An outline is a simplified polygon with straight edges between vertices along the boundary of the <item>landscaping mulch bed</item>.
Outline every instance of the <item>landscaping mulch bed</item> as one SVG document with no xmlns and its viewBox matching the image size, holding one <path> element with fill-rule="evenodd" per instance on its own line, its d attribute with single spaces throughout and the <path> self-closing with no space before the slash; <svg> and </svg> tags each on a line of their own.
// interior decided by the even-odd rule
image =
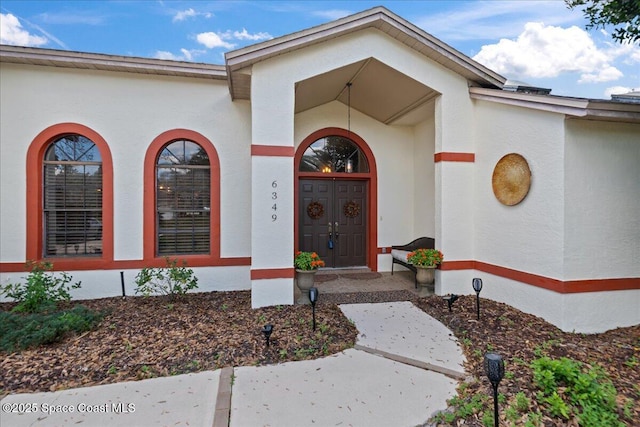
<svg viewBox="0 0 640 427">
<path fill-rule="evenodd" d="M 336 304 L 411 300 L 420 308 L 446 325 L 459 339 L 467 360 L 465 369 L 474 378 L 466 386 L 465 395 L 482 394 L 491 396 L 491 389 L 482 367 L 484 354 L 490 351 L 500 353 L 505 358 L 507 375 L 500 385 L 500 392 L 505 395 L 507 406 L 516 393 L 524 392 L 537 406 L 529 363 L 542 354 L 555 358 L 566 356 L 590 364 L 600 364 L 605 368 L 618 392 L 621 405 L 632 398 L 634 419 L 640 420 L 640 326 L 616 329 L 603 334 L 586 335 L 565 333 L 538 317 L 523 313 L 507 305 L 482 299 L 480 321 L 476 321 L 475 296 L 463 296 L 455 302 L 451 314 L 441 297 L 418 298 L 410 291 L 322 294 L 316 310 L 318 328 L 315 333 L 311 327 L 311 307 L 299 305 L 251 309 L 250 291 L 189 294 L 179 301 L 171 302 L 163 297 L 108 298 L 80 302 L 88 307 L 107 312 L 97 329 L 78 336 L 70 336 L 60 343 L 10 354 L 0 353 L 0 394 L 55 390 L 215 369 L 225 366 L 258 365 L 321 357 L 354 346 L 357 330 L 342 313 Z M 474 413 L 452 425 L 480 426 L 482 413 Z M 266 322 L 274 325 L 271 346 L 267 348 L 260 329 Z M 544 416 L 544 426 L 574 425 L 569 421 Z M 0 310 L 9 310 L 12 304 L 0 304 Z M 504 426 L 512 424 L 503 419 Z"/>
<path fill-rule="evenodd" d="M 484 372 L 483 362 L 485 353 L 494 352 L 503 356 L 507 373 L 499 386 L 499 392 L 505 395 L 507 401 L 501 406 L 504 411 L 517 392 L 524 392 L 538 409 L 530 362 L 542 356 L 548 356 L 553 359 L 568 357 L 592 366 L 598 364 L 605 369 L 618 393 L 618 405 L 623 406 L 627 399 L 633 400 L 631 423 L 620 414 L 620 419 L 630 425 L 640 425 L 640 325 L 612 330 L 601 334 L 584 334 L 566 333 L 538 317 L 524 313 L 508 305 L 481 298 L 481 318 L 477 321 L 476 296 L 461 296 L 453 305 L 451 314 L 441 297 L 435 296 L 414 301 L 417 306 L 441 322 L 454 332 L 461 344 L 466 357 L 465 370 L 477 379 L 468 383 L 464 395 L 471 396 L 479 393 L 492 396 L 492 388 Z M 575 420 L 556 419 L 545 416 L 543 420 L 545 426 L 578 425 Z M 482 413 L 470 415 L 464 421 L 464 426 L 482 426 Z M 513 425 L 510 421 L 505 420 L 502 412 L 502 425 Z"/>
<path fill-rule="evenodd" d="M 312 331 L 312 307 L 303 305 L 269 307 L 252 309 L 250 291 L 189 294 L 173 302 L 164 297 L 122 297 L 80 301 L 86 307 L 107 312 L 97 329 L 67 339 L 60 343 L 10 354 L 0 354 L 0 394 L 25 392 L 46 391 L 211 370 L 226 366 L 258 365 L 315 358 L 339 352 L 354 345 L 357 331 L 335 304 L 326 304 L 316 313 L 317 331 Z M 270 346 L 266 347 L 262 328 L 267 322 L 274 325 Z M 0 309 L 7 309 L 12 305 L 0 303 Z"/>
</svg>

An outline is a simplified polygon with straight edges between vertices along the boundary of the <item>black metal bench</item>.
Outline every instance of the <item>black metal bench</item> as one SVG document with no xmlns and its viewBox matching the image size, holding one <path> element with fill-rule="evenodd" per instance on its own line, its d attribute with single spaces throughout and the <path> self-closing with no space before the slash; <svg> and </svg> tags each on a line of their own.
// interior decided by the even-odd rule
<svg viewBox="0 0 640 427">
<path fill-rule="evenodd" d="M 402 251 L 411 252 L 421 248 L 428 249 L 435 249 L 435 239 L 428 237 L 420 237 L 405 245 L 396 245 L 392 246 L 392 276 L 394 272 L 394 264 L 398 263 L 403 266 L 412 271 L 414 274 L 415 287 L 418 288 L 416 276 L 417 272 L 416 267 L 409 263 L 406 259 L 406 254 L 403 253 L 405 257 L 394 254 L 394 251 Z"/>
</svg>

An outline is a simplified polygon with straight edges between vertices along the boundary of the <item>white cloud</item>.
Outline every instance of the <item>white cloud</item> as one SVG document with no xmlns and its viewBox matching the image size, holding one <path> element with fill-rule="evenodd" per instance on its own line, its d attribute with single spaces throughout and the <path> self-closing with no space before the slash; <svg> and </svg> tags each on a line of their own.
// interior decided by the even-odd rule
<svg viewBox="0 0 640 427">
<path fill-rule="evenodd" d="M 187 18 L 191 18 L 199 16 L 204 16 L 205 18 L 209 18 L 213 15 L 212 14 L 208 12 L 198 12 L 193 9 L 194 8 L 189 8 L 189 9 L 182 11 L 177 12 L 174 16 L 172 21 L 175 22 L 183 21 L 187 19 Z"/>
<path fill-rule="evenodd" d="M 622 77 L 623 77 L 623 73 L 616 68 L 611 66 L 609 66 L 595 73 L 583 73 L 577 83 L 596 83 L 617 80 Z"/>
<path fill-rule="evenodd" d="M 22 27 L 17 17 L 9 13 L 10 14 L 0 14 L 0 43 L 4 44 L 24 46 L 40 46 L 48 43 L 48 39 L 44 37 L 32 35 Z"/>
<path fill-rule="evenodd" d="M 244 27 L 241 31 L 233 31 L 229 30 L 225 32 L 220 32 L 216 33 L 212 32 L 200 33 L 195 37 L 198 42 L 211 49 L 221 47 L 228 49 L 232 49 L 236 47 L 237 44 L 230 42 L 234 40 L 243 41 L 247 40 L 252 41 L 259 41 L 274 38 L 268 33 L 264 32 L 260 32 L 252 34 L 248 32 Z"/>
<path fill-rule="evenodd" d="M 608 98 L 612 96 L 610 95 L 617 94 L 625 94 L 634 91 L 634 88 L 622 86 L 614 86 L 606 89 L 604 93 L 605 97 Z"/>
<path fill-rule="evenodd" d="M 158 59 L 169 60 L 178 60 L 178 57 L 172 53 L 168 51 L 156 51 L 154 58 Z"/>
<path fill-rule="evenodd" d="M 210 49 L 215 48 L 222 47 L 228 49 L 233 49 L 235 46 L 235 44 L 229 43 L 224 41 L 222 36 L 216 33 L 212 32 L 204 32 L 206 33 L 201 33 L 196 36 L 197 41 L 205 46 Z"/>
<path fill-rule="evenodd" d="M 154 58 L 159 59 L 179 61 L 191 61 L 197 56 L 204 52 L 200 50 L 188 50 L 183 48 L 179 51 L 181 51 L 181 55 L 176 55 L 171 52 L 167 51 L 156 51 Z"/>
<path fill-rule="evenodd" d="M 544 22 L 549 25 L 559 25 L 564 26 L 580 22 L 580 15 L 569 12 L 563 2 L 555 0 L 549 1 L 485 1 L 463 2 L 448 2 L 451 7 L 440 13 L 433 13 L 426 7 L 429 12 L 410 20 L 429 33 L 449 42 L 456 40 L 497 40 L 501 38 L 517 37 L 527 22 L 538 21 Z"/>
<path fill-rule="evenodd" d="M 250 34 L 244 27 L 241 32 L 237 31 L 233 31 L 233 37 L 239 40 L 245 40 L 258 41 L 272 39 L 273 37 L 269 33 L 263 32 L 259 32 L 254 34 Z"/>
<path fill-rule="evenodd" d="M 529 22 L 516 40 L 502 39 L 496 44 L 483 46 L 474 59 L 501 74 L 515 79 L 558 77 L 561 73 L 572 72 L 582 73 L 579 82 L 584 83 L 590 83 L 617 80 L 624 75 L 612 64 L 613 60 L 620 54 L 614 50 L 599 49 L 595 44 L 587 32 L 575 26 L 564 28 L 552 26 L 546 26 L 542 23 Z"/>
</svg>

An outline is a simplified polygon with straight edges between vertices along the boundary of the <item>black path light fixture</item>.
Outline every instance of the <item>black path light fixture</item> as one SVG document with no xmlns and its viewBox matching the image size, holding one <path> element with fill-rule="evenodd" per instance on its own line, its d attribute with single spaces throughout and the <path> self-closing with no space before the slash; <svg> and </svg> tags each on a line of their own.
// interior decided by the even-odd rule
<svg viewBox="0 0 640 427">
<path fill-rule="evenodd" d="M 491 353 L 487 353 L 484 357 L 484 366 L 485 372 L 493 388 L 494 410 L 494 423 L 495 427 L 499 427 L 498 406 L 498 386 L 501 380 L 503 379 L 505 371 L 505 366 L 502 358 L 499 354 Z"/>
<path fill-rule="evenodd" d="M 316 328 L 316 324 L 315 309 L 316 303 L 318 299 L 319 293 L 317 288 L 312 286 L 309 290 L 309 298 L 312 306 L 313 318 L 313 329 L 315 332 Z"/>
<path fill-rule="evenodd" d="M 483 285 L 482 283 L 482 279 L 478 278 L 473 278 L 472 281 L 472 286 L 475 292 L 477 297 L 476 301 L 477 311 L 477 320 L 480 320 L 480 300 L 479 295 Z"/>
<path fill-rule="evenodd" d="M 443 298 L 447 303 L 449 312 L 452 312 L 452 306 L 457 299 L 459 299 L 459 296 L 455 294 L 448 294 L 450 295 L 443 296 Z"/>
<path fill-rule="evenodd" d="M 270 345 L 270 337 L 273 331 L 273 325 L 271 324 L 266 324 L 262 329 L 262 333 L 263 333 L 265 337 L 266 345 L 268 348 Z"/>
</svg>

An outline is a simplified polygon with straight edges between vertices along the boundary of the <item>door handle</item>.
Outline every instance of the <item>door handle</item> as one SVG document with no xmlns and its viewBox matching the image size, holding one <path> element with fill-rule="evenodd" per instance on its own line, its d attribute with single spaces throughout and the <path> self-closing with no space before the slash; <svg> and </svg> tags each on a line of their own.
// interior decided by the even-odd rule
<svg viewBox="0 0 640 427">
<path fill-rule="evenodd" d="M 337 240 L 339 236 L 338 228 L 339 224 L 337 221 L 333 224 L 335 224 L 335 236 Z"/>
<path fill-rule="evenodd" d="M 328 232 L 330 236 L 332 233 L 332 224 L 330 221 L 328 224 Z"/>
</svg>

